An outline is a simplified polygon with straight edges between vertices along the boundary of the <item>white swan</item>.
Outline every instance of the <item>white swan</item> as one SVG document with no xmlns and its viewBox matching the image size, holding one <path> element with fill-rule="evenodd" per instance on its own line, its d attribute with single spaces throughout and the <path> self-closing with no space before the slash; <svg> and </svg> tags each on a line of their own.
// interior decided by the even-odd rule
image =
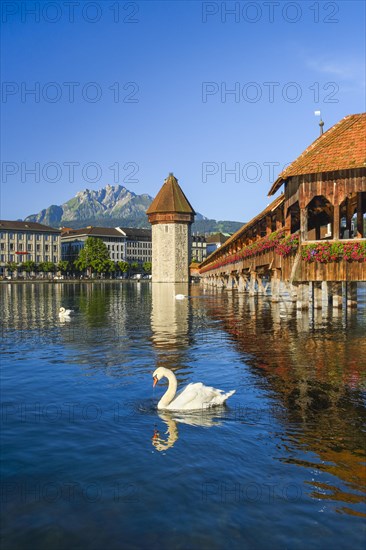
<svg viewBox="0 0 366 550">
<path fill-rule="evenodd" d="M 73 310 L 67 309 L 63 308 L 65 307 L 60 307 L 59 312 L 59 316 L 62 317 L 69 317 Z"/>
<path fill-rule="evenodd" d="M 154 381 L 153 386 L 155 386 L 161 378 L 166 377 L 169 382 L 168 389 L 158 403 L 158 409 L 179 410 L 193 410 L 204 409 L 216 406 L 222 405 L 230 396 L 234 394 L 236 389 L 225 393 L 221 390 L 206 386 L 201 383 L 190 384 L 175 397 L 177 386 L 177 380 L 175 374 L 170 370 L 164 367 L 160 367 L 153 372 Z"/>
<path fill-rule="evenodd" d="M 185 299 L 186 296 L 182 294 L 176 294 L 175 297 L 175 299 L 180 300 L 181 300 Z"/>
</svg>

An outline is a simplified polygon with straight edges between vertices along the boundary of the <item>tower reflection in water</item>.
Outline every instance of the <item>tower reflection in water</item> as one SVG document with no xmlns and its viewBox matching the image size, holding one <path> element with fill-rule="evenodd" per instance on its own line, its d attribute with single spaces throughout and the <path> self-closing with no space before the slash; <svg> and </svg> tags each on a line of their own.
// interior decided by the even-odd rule
<svg viewBox="0 0 366 550">
<path fill-rule="evenodd" d="M 175 372 L 178 380 L 178 388 L 190 382 L 188 378 L 191 372 L 186 365 L 188 349 L 190 342 L 190 312 L 191 304 L 188 284 L 180 283 L 157 283 L 152 285 L 152 310 L 151 317 L 152 341 L 156 354 L 156 368 L 165 367 Z M 216 409 L 204 409 L 197 411 L 158 411 L 158 416 L 165 425 L 162 433 L 156 428 L 152 437 L 152 443 L 156 450 L 165 451 L 174 446 L 179 437 L 178 423 L 188 424 L 192 426 L 202 426 L 207 427 L 220 425 L 219 420 L 222 416 L 223 406 Z M 176 294 L 183 294 L 187 297 L 183 300 L 175 299 Z M 163 379 L 160 384 L 163 388 L 163 392 L 166 391 L 166 379 Z"/>
</svg>

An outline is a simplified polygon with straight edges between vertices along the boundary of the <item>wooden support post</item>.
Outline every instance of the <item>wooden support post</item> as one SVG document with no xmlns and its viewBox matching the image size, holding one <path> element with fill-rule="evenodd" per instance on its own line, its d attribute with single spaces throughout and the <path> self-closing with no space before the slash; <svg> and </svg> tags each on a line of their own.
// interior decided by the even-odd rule
<svg viewBox="0 0 366 550">
<path fill-rule="evenodd" d="M 296 307 L 298 310 L 307 309 L 309 308 L 309 284 L 304 282 L 297 284 L 297 296 Z"/>
<path fill-rule="evenodd" d="M 362 193 L 358 191 L 357 196 L 357 238 L 363 238 L 364 236 L 364 222 L 363 218 L 362 201 Z"/>
<path fill-rule="evenodd" d="M 259 276 L 257 279 L 258 290 L 258 294 L 262 295 L 266 295 L 266 288 L 267 288 L 263 283 L 262 276 Z"/>
<path fill-rule="evenodd" d="M 320 224 L 318 217 L 316 218 L 315 233 L 315 238 L 316 240 L 320 240 L 321 239 Z"/>
<path fill-rule="evenodd" d="M 323 308 L 326 308 L 331 302 L 332 295 L 330 285 L 333 284 L 327 281 L 323 281 L 321 284 L 322 294 L 322 302 Z"/>
<path fill-rule="evenodd" d="M 300 234 L 301 240 L 302 242 L 307 241 L 308 235 L 308 209 L 303 207 L 300 211 Z"/>
<path fill-rule="evenodd" d="M 266 235 L 268 235 L 272 233 L 272 229 L 271 225 L 272 223 L 271 216 L 267 215 L 265 219 L 266 225 Z"/>
<path fill-rule="evenodd" d="M 243 274 L 239 274 L 238 285 L 238 292 L 245 292 L 246 288 L 246 279 L 244 275 Z"/>
<path fill-rule="evenodd" d="M 332 238 L 335 240 L 339 240 L 340 236 L 340 208 L 339 204 L 335 204 L 334 206 L 333 215 L 333 225 Z"/>
<path fill-rule="evenodd" d="M 291 282 L 287 282 L 286 285 L 289 296 L 289 300 L 292 302 L 296 302 L 297 300 L 297 287 L 293 284 Z"/>
</svg>

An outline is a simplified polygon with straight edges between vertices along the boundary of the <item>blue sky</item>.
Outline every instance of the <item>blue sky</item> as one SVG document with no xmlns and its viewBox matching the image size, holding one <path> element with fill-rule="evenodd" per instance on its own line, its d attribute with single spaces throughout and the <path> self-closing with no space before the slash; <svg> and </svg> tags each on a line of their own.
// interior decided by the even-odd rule
<svg viewBox="0 0 366 550">
<path fill-rule="evenodd" d="M 268 204 L 267 194 L 273 180 L 286 164 L 295 159 L 319 134 L 318 118 L 314 116 L 314 110 L 321 110 L 326 129 L 348 114 L 365 112 L 365 6 L 363 1 L 233 2 L 167 1 L 120 2 L 106 0 L 94 2 L 71 2 L 2 2 L 1 191 L 1 218 L 7 219 L 23 218 L 52 204 L 61 204 L 85 188 L 94 189 L 119 183 L 134 192 L 156 195 L 169 171 L 173 171 L 194 208 L 210 218 L 247 221 Z"/>
</svg>

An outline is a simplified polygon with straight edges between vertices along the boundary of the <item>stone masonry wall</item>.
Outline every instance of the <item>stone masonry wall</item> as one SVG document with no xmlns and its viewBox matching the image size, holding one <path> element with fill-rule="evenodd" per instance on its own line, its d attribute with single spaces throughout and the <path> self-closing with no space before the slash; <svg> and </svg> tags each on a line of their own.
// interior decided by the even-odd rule
<svg viewBox="0 0 366 550">
<path fill-rule="evenodd" d="M 179 223 L 161 223 L 152 225 L 152 282 L 189 282 L 190 243 L 190 225 Z"/>
</svg>

